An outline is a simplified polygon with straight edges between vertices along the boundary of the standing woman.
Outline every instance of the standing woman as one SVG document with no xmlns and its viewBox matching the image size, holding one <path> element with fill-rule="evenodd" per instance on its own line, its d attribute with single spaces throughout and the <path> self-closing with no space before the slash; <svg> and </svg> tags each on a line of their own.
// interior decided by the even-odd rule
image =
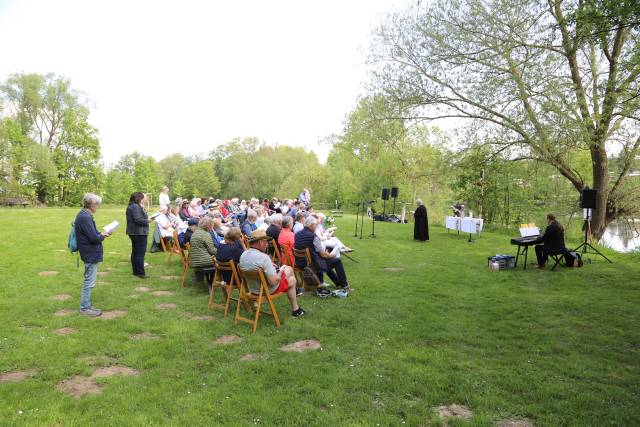
<svg viewBox="0 0 640 427">
<path fill-rule="evenodd" d="M 427 211 L 421 199 L 416 199 L 416 203 L 417 207 L 414 213 L 414 240 L 421 241 L 429 241 L 428 220 Z"/>
<path fill-rule="evenodd" d="M 144 259 L 147 246 L 147 242 L 149 231 L 149 224 L 152 220 L 148 219 L 147 212 L 143 209 L 142 205 L 145 195 L 141 192 L 133 192 L 130 198 L 129 204 L 126 210 L 126 218 L 127 222 L 126 233 L 130 237 L 132 244 L 131 260 L 133 275 L 143 279 L 149 277 L 145 274 L 144 263 Z"/>
<path fill-rule="evenodd" d="M 81 293 L 80 314 L 93 317 L 101 316 L 101 310 L 93 307 L 91 303 L 91 291 L 96 283 L 98 264 L 103 261 L 103 252 L 102 241 L 110 234 L 105 232 L 100 232 L 97 230 L 93 216 L 101 203 L 101 198 L 95 194 L 91 193 L 86 193 L 83 198 L 83 208 L 77 215 L 74 224 L 76 235 L 78 251 L 85 265 L 84 274 L 84 279 Z"/>
</svg>

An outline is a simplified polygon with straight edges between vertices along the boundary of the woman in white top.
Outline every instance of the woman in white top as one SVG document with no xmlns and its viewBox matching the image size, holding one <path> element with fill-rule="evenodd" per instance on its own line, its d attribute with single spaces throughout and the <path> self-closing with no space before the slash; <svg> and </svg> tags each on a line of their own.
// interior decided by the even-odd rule
<svg viewBox="0 0 640 427">
<path fill-rule="evenodd" d="M 169 188 L 166 186 L 164 186 L 161 191 L 159 198 L 159 205 L 163 207 L 163 205 L 168 207 L 170 204 L 169 192 Z"/>
<path fill-rule="evenodd" d="M 168 211 L 167 206 L 163 205 L 159 209 L 160 214 L 155 218 L 157 224 L 160 229 L 161 236 L 164 238 L 173 237 L 174 230 L 169 219 L 167 215 Z"/>
<path fill-rule="evenodd" d="M 335 228 L 331 227 L 329 230 L 325 230 L 324 226 L 324 222 L 327 217 L 323 214 L 319 212 L 315 215 L 318 221 L 315 233 L 319 238 L 322 244 L 325 249 L 338 247 L 341 252 L 351 252 L 352 249 L 343 244 L 338 238 L 333 235 Z"/>
</svg>

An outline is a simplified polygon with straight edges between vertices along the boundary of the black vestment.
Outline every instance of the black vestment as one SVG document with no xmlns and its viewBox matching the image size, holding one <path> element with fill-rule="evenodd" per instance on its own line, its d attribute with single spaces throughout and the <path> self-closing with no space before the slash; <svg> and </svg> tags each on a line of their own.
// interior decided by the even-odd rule
<svg viewBox="0 0 640 427">
<path fill-rule="evenodd" d="M 425 205 L 421 205 L 414 211 L 414 240 L 425 241 L 429 240 L 428 221 L 427 211 Z"/>
</svg>

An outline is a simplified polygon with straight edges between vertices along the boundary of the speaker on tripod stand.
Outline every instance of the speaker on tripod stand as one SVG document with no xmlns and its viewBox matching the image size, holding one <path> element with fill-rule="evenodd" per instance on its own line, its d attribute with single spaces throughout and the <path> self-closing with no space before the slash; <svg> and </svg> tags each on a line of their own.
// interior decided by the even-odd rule
<svg viewBox="0 0 640 427">
<path fill-rule="evenodd" d="M 592 210 L 596 208 L 597 196 L 597 190 L 586 187 L 581 191 L 580 204 L 584 211 L 584 239 L 582 244 L 573 250 L 577 253 L 580 249 L 583 255 L 589 253 L 596 255 L 599 255 L 611 263 L 613 262 L 599 251 L 590 243 L 591 225 L 591 218 Z M 588 252 L 587 248 L 591 249 L 594 252 Z"/>
</svg>

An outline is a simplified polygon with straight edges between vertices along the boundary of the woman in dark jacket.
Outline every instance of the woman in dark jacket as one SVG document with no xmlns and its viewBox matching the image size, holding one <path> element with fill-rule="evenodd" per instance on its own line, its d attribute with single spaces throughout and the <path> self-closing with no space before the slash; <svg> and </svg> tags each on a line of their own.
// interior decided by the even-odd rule
<svg viewBox="0 0 640 427">
<path fill-rule="evenodd" d="M 91 290 L 95 286 L 96 282 L 98 263 L 103 262 L 103 252 L 102 241 L 110 234 L 105 232 L 99 232 L 96 227 L 93 217 L 102 200 L 100 197 L 92 193 L 86 193 L 83 198 L 83 208 L 77 215 L 74 224 L 78 250 L 81 258 L 85 264 L 83 285 L 81 295 L 80 314 L 95 317 L 99 316 L 103 313 L 99 309 L 92 307 L 91 300 Z"/>
<path fill-rule="evenodd" d="M 145 197 L 143 193 L 139 192 L 133 192 L 130 198 L 129 204 L 126 210 L 126 218 L 127 222 L 126 233 L 130 237 L 132 244 L 131 261 L 133 274 L 140 278 L 149 278 L 145 273 L 144 264 L 144 259 L 146 251 L 149 231 L 149 224 L 152 220 L 148 218 L 147 213 L 142 207 L 142 203 Z"/>
<path fill-rule="evenodd" d="M 538 243 L 542 243 L 542 245 L 536 245 L 535 250 L 538 264 L 538 268 L 544 269 L 549 255 L 564 254 L 568 253 L 568 251 L 565 247 L 564 234 L 564 229 L 553 214 L 549 213 L 546 217 L 548 224 L 543 235 L 535 241 Z"/>
</svg>

